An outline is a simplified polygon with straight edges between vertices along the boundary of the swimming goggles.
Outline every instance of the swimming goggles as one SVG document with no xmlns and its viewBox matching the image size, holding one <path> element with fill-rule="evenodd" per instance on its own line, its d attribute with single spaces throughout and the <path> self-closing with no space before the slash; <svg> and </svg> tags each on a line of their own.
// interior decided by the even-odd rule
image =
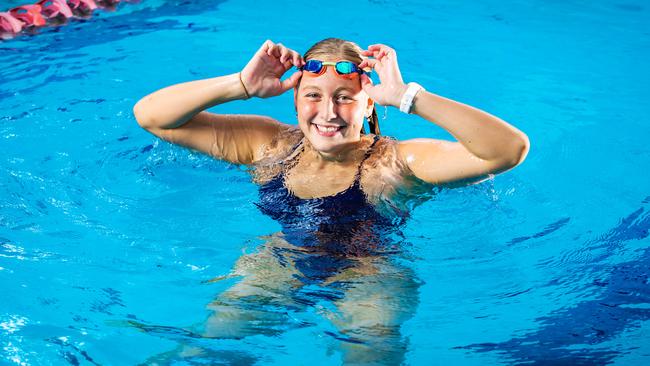
<svg viewBox="0 0 650 366">
<path fill-rule="evenodd" d="M 300 70 L 312 73 L 319 75 L 323 74 L 326 68 L 325 66 L 334 66 L 337 74 L 342 75 L 351 75 L 356 73 L 361 74 L 366 73 L 361 69 L 355 63 L 348 61 L 329 62 L 317 60 L 312 59 L 307 61 L 303 66 L 299 68 Z"/>
</svg>

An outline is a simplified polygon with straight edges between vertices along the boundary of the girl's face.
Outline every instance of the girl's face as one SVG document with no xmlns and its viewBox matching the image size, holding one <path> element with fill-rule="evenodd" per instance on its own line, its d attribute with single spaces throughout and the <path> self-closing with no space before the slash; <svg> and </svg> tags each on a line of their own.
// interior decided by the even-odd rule
<svg viewBox="0 0 650 366">
<path fill-rule="evenodd" d="M 334 155 L 341 152 L 347 146 L 360 140 L 360 132 L 363 125 L 363 118 L 371 113 L 373 105 L 372 101 L 362 89 L 358 74 L 348 75 L 338 75 L 333 66 L 326 66 L 325 72 L 319 75 L 303 71 L 299 87 L 295 91 L 295 102 L 298 115 L 299 127 L 314 148 L 325 155 Z M 339 61 L 322 59 L 322 61 Z"/>
</svg>

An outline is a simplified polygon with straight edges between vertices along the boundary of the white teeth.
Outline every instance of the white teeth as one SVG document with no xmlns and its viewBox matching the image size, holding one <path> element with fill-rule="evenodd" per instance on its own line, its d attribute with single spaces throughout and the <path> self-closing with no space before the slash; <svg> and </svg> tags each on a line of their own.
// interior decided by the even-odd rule
<svg viewBox="0 0 650 366">
<path fill-rule="evenodd" d="M 316 127 L 322 132 L 334 132 L 340 129 L 340 127 L 332 126 L 327 127 L 325 126 L 317 125 L 316 123 Z"/>
</svg>

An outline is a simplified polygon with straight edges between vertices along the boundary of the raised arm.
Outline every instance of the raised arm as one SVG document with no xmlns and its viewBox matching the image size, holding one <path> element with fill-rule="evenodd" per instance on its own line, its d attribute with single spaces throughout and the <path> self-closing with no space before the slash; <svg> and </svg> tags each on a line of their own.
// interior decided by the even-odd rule
<svg viewBox="0 0 650 366">
<path fill-rule="evenodd" d="M 422 90 L 416 97 L 412 112 L 438 125 L 452 134 L 459 142 L 429 139 L 414 139 L 400 142 L 397 147 L 401 156 L 416 176 L 430 183 L 462 185 L 480 182 L 493 174 L 501 173 L 518 165 L 524 160 L 529 149 L 529 144 L 527 136 L 501 119 L 475 108 Z"/>
<path fill-rule="evenodd" d="M 429 183 L 454 186 L 475 183 L 485 179 L 492 175 L 511 169 L 521 163 L 525 158 L 529 150 L 529 140 L 525 134 L 502 120 L 478 109 L 422 90 L 416 96 L 411 112 L 445 129 L 456 138 L 458 142 L 424 138 L 401 141 L 398 145 L 398 152 L 400 157 L 417 177 Z M 364 90 L 379 104 L 399 107 L 401 98 L 407 87 L 402 80 L 395 51 L 385 45 L 373 45 L 368 48 L 366 55 L 375 57 L 366 61 L 361 65 L 373 67 L 379 74 L 382 83 L 375 86 L 366 76 L 361 77 Z"/>
<path fill-rule="evenodd" d="M 224 115 L 207 112 L 204 110 L 229 101 L 254 97 L 265 98 L 278 95 L 293 87 L 299 79 L 300 72 L 295 73 L 288 79 L 281 82 L 280 78 L 290 67 L 302 65 L 302 60 L 298 53 L 278 44 L 266 41 L 240 73 L 183 83 L 164 88 L 142 98 L 134 107 L 134 114 L 139 125 L 151 133 L 167 141 L 194 149 L 220 159 L 240 164 L 249 164 L 259 159 L 263 145 L 267 143 L 281 130 L 290 127 L 269 117 L 254 115 Z"/>
</svg>

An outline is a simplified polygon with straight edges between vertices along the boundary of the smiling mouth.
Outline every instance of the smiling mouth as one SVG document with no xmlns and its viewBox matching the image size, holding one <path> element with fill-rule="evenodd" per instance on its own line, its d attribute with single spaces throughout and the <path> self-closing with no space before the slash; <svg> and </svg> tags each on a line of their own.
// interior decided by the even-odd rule
<svg viewBox="0 0 650 366">
<path fill-rule="evenodd" d="M 332 125 L 328 126 L 312 123 L 316 128 L 316 129 L 319 134 L 319 135 L 331 137 L 332 136 L 344 129 L 347 126 L 334 126 Z"/>
</svg>

